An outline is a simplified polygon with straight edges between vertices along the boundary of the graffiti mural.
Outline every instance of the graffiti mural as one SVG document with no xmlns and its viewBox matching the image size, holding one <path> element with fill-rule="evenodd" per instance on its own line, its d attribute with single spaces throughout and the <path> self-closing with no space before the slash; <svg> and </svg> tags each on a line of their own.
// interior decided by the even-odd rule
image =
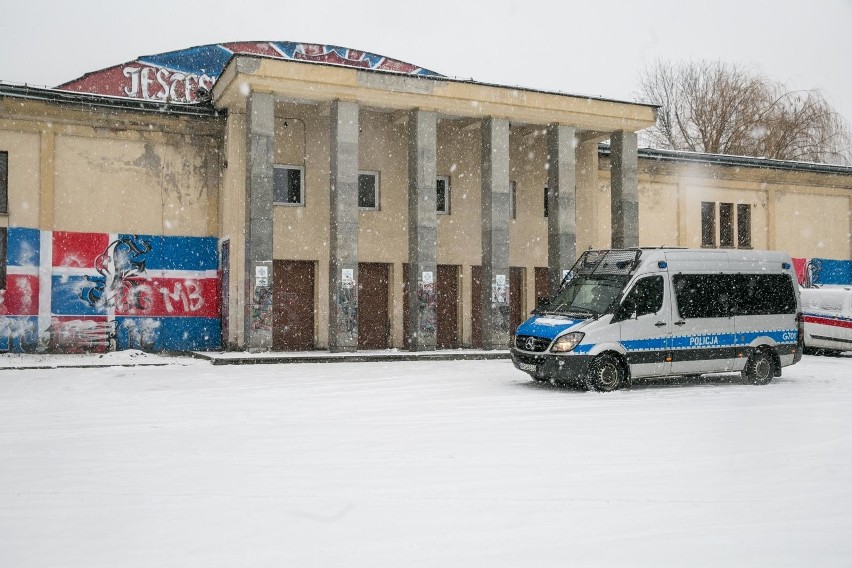
<svg viewBox="0 0 852 568">
<path fill-rule="evenodd" d="M 419 323 L 419 333 L 422 335 L 435 335 L 437 332 L 437 294 L 433 276 L 433 272 L 422 272 L 421 278 L 418 283 L 418 290 L 417 297 L 418 301 Z"/>
<path fill-rule="evenodd" d="M 177 351 L 218 349 L 221 344 L 217 238 L 39 231 L 35 229 L 9 228 L 7 258 L 8 274 L 6 291 L 0 297 L 0 350 L 15 351 L 94 352 L 131 348 L 153 351 L 173 350 Z"/>
<path fill-rule="evenodd" d="M 250 325 L 252 330 L 259 331 L 270 330 L 272 326 L 273 311 L 272 306 L 273 296 L 272 287 L 268 285 L 254 286 L 251 302 Z"/>
<path fill-rule="evenodd" d="M 423 76 L 444 77 L 437 73 L 402 61 L 371 53 L 338 46 L 280 41 L 263 42 L 236 42 L 198 46 L 176 51 L 144 56 L 132 61 L 90 73 L 56 87 L 65 90 L 155 101 L 182 103 L 195 103 L 209 95 L 215 82 L 233 55 L 238 54 L 262 56 L 270 58 L 328 64 Z"/>
<path fill-rule="evenodd" d="M 129 278 L 143 274 L 145 270 L 145 264 L 144 255 L 151 251 L 151 246 L 147 241 L 139 240 L 137 236 L 125 236 L 110 243 L 105 251 L 96 258 L 94 267 L 99 276 L 86 276 L 87 280 L 94 283 L 93 287 L 85 290 L 83 296 L 92 306 L 104 305 L 110 307 L 115 307 L 119 298 L 131 299 L 136 307 L 141 307 L 142 300 L 138 294 L 127 294 L 128 289 L 134 287 Z"/>
</svg>

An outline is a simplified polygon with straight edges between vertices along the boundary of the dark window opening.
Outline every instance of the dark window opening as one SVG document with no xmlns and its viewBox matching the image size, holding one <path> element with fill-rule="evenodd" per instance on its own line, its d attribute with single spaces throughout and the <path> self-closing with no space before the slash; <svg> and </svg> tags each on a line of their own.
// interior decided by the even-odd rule
<svg viewBox="0 0 852 568">
<path fill-rule="evenodd" d="M 436 179 L 436 211 L 440 214 L 450 214 L 450 188 L 449 177 L 441 176 Z"/>
<path fill-rule="evenodd" d="M 719 203 L 719 210 L 720 240 L 720 247 L 729 248 L 733 248 L 735 243 L 734 234 L 734 205 L 731 203 Z"/>
<path fill-rule="evenodd" d="M 4 214 L 8 213 L 8 152 L 4 151 L 0 151 L 0 214 Z"/>
<path fill-rule="evenodd" d="M 716 243 L 715 232 L 716 234 L 715 223 L 715 211 L 716 207 L 714 202 L 701 202 L 701 243 L 703 247 L 715 247 Z"/>
<path fill-rule="evenodd" d="M 548 206 L 549 194 L 549 190 L 546 186 L 544 189 L 544 217 L 547 218 L 548 216 L 549 210 Z"/>
<path fill-rule="evenodd" d="M 274 166 L 273 191 L 273 200 L 276 204 L 299 205 L 304 205 L 303 194 L 303 173 L 302 168 L 291 166 Z"/>
<path fill-rule="evenodd" d="M 378 197 L 378 172 L 360 172 L 358 176 L 358 207 L 364 209 L 378 209 L 379 198 Z"/>
<path fill-rule="evenodd" d="M 737 228 L 738 248 L 752 248 L 751 235 L 751 204 L 737 204 Z"/>
<path fill-rule="evenodd" d="M 0 290 L 5 290 L 7 287 L 7 227 L 0 227 Z"/>
</svg>

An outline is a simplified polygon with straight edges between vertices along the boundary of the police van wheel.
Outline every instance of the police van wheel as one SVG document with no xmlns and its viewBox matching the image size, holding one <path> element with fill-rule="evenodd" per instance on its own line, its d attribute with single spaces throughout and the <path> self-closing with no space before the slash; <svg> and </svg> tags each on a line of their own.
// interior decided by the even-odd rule
<svg viewBox="0 0 852 568">
<path fill-rule="evenodd" d="M 622 386 L 625 374 L 623 368 L 619 359 L 612 355 L 604 354 L 595 358 L 590 365 L 586 381 L 586 385 L 587 389 L 602 392 L 610 392 L 616 390 Z"/>
<path fill-rule="evenodd" d="M 772 379 L 775 373 L 774 362 L 770 354 L 762 349 L 758 349 L 751 354 L 742 373 L 744 382 L 748 384 L 764 385 L 769 383 Z"/>
</svg>

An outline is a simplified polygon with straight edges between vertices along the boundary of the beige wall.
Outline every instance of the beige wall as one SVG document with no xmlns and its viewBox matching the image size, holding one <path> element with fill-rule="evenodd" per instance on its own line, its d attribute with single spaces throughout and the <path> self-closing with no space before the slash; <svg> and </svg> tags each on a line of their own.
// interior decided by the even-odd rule
<svg viewBox="0 0 852 568">
<path fill-rule="evenodd" d="M 32 101 L 18 104 L 11 109 L 7 100 L 0 103 L 0 148 L 9 151 L 10 192 L 8 222 L 15 226 L 83 232 L 125 232 L 196 236 L 216 235 L 217 229 L 220 124 L 216 121 L 171 117 L 127 111 L 105 110 L 87 111 Z"/>
<path fill-rule="evenodd" d="M 701 203 L 705 201 L 717 203 L 751 204 L 752 247 L 756 249 L 782 250 L 796 257 L 851 258 L 850 219 L 852 192 L 852 176 L 788 171 L 754 167 L 675 163 L 640 159 L 639 169 L 640 233 L 640 246 L 668 246 L 701 247 Z M 609 216 L 609 160 L 601 159 L 598 205 L 604 210 L 597 238 L 602 246 L 608 246 Z M 718 241 L 718 218 L 716 228 Z"/>
<path fill-rule="evenodd" d="M 39 227 L 40 189 L 40 142 L 41 136 L 39 132 L 19 132 L 7 128 L 14 128 L 14 125 L 5 124 L 0 118 L 0 150 L 8 151 L 8 215 L 0 215 L 0 226 L 31 227 Z"/>
</svg>

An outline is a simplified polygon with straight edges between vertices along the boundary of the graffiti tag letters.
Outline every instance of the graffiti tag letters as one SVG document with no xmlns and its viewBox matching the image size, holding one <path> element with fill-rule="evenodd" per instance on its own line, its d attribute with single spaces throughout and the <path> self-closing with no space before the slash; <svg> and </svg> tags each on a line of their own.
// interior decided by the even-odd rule
<svg viewBox="0 0 852 568">
<path fill-rule="evenodd" d="M 122 74 L 130 80 L 130 85 L 124 87 L 124 93 L 131 97 L 149 100 L 157 100 L 189 103 L 196 101 L 196 93 L 199 88 L 209 91 L 213 87 L 214 79 L 205 74 L 198 75 L 181 73 L 163 68 L 149 67 L 125 67 Z"/>
</svg>

